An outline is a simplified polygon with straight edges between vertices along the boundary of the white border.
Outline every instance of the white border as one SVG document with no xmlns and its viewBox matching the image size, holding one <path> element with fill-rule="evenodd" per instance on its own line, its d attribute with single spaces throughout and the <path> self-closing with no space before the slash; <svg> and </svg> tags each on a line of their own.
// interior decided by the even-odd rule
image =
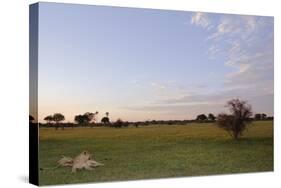
<svg viewBox="0 0 281 188">
<path fill-rule="evenodd" d="M 27 183 L 28 169 L 28 124 L 27 120 L 28 110 L 28 5 L 37 1 L 19 0 L 10 0 L 8 1 L 2 1 L 0 7 L 0 84 L 1 88 L 0 93 L 0 114 L 1 119 L 0 126 L 0 148 L 1 152 L 0 157 L 1 161 L 0 170 L 0 187 L 30 187 L 31 185 Z M 212 176 L 169 179 L 109 183 L 89 184 L 84 184 L 82 187 L 131 187 L 133 186 L 137 188 L 146 186 L 151 187 L 158 186 L 162 188 L 175 187 L 214 187 L 218 188 L 245 187 L 277 187 L 280 174 L 280 130 L 279 126 L 280 122 L 280 105 L 280 72 L 281 68 L 279 63 L 281 51 L 280 45 L 281 23 L 280 6 L 277 0 L 175 0 L 102 0 L 98 1 L 90 0 L 58 0 L 53 2 L 88 4 L 148 8 L 212 12 L 275 16 L 275 52 L 280 52 L 275 54 L 275 156 L 275 173 L 260 173 L 233 175 Z M 64 186 L 67 187 L 81 187 L 81 183 L 79 185 Z"/>
</svg>

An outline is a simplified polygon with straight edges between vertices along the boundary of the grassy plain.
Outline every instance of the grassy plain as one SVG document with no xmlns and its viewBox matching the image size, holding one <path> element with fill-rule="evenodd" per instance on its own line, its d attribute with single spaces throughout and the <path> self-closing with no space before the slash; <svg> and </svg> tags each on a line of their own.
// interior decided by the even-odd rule
<svg viewBox="0 0 281 188">
<path fill-rule="evenodd" d="M 39 179 L 40 185 L 95 182 L 129 180 L 159 178 L 221 174 L 254 172 L 267 171 L 273 171 L 273 121 L 259 121 L 252 124 L 241 139 L 237 141 L 231 139 L 225 131 L 221 130 L 211 123 L 195 123 L 184 125 L 157 125 L 136 128 L 132 127 L 118 129 L 101 127 L 99 128 L 68 128 L 64 130 L 55 130 L 51 128 L 40 128 L 39 161 L 39 167 L 51 167 L 56 165 L 56 161 L 63 155 L 68 156 L 74 156 L 78 154 L 83 150 L 87 150 L 91 152 L 96 160 L 105 164 L 105 166 L 96 168 L 94 171 L 79 171 L 75 174 L 71 174 L 71 169 L 67 168 L 58 168 L 54 170 L 44 170 L 39 172 Z"/>
</svg>

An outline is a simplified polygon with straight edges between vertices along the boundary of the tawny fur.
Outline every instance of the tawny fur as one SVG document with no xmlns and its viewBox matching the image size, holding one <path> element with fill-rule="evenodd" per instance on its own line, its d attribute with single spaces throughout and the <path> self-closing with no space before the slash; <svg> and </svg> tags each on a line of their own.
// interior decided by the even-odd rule
<svg viewBox="0 0 281 188">
<path fill-rule="evenodd" d="M 95 161 L 95 160 L 92 159 L 92 155 L 88 152 L 87 151 L 83 151 L 82 153 L 77 156 L 73 159 L 73 158 L 63 156 L 58 162 L 58 165 L 61 166 L 68 167 L 72 167 L 72 172 L 74 173 L 79 169 L 93 170 L 95 168 L 93 167 L 103 166 L 103 164 Z"/>
<path fill-rule="evenodd" d="M 69 167 L 73 166 L 73 159 L 69 157 L 62 156 L 62 158 L 58 161 L 57 161 L 59 166 L 71 166 Z"/>
</svg>

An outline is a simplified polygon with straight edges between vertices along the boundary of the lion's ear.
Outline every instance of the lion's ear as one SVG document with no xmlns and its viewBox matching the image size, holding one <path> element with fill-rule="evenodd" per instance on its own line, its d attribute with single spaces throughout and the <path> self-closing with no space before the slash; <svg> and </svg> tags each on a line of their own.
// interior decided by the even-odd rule
<svg viewBox="0 0 281 188">
<path fill-rule="evenodd" d="M 82 152 L 84 153 L 85 156 L 87 153 L 87 151 Z"/>
</svg>

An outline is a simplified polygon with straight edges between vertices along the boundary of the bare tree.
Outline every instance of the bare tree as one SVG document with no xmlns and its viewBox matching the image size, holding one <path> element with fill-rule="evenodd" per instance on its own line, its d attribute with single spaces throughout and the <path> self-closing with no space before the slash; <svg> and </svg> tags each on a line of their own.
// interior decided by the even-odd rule
<svg viewBox="0 0 281 188">
<path fill-rule="evenodd" d="M 252 116 L 252 110 L 251 105 L 250 105 L 245 101 L 238 99 L 233 99 L 229 101 L 228 100 L 226 107 L 228 107 L 231 114 L 227 114 L 223 113 L 218 115 L 217 119 L 217 123 L 219 127 L 227 131 L 233 138 L 237 140 L 240 136 L 241 137 L 243 132 L 250 123 L 251 121 L 250 117 Z"/>
</svg>

